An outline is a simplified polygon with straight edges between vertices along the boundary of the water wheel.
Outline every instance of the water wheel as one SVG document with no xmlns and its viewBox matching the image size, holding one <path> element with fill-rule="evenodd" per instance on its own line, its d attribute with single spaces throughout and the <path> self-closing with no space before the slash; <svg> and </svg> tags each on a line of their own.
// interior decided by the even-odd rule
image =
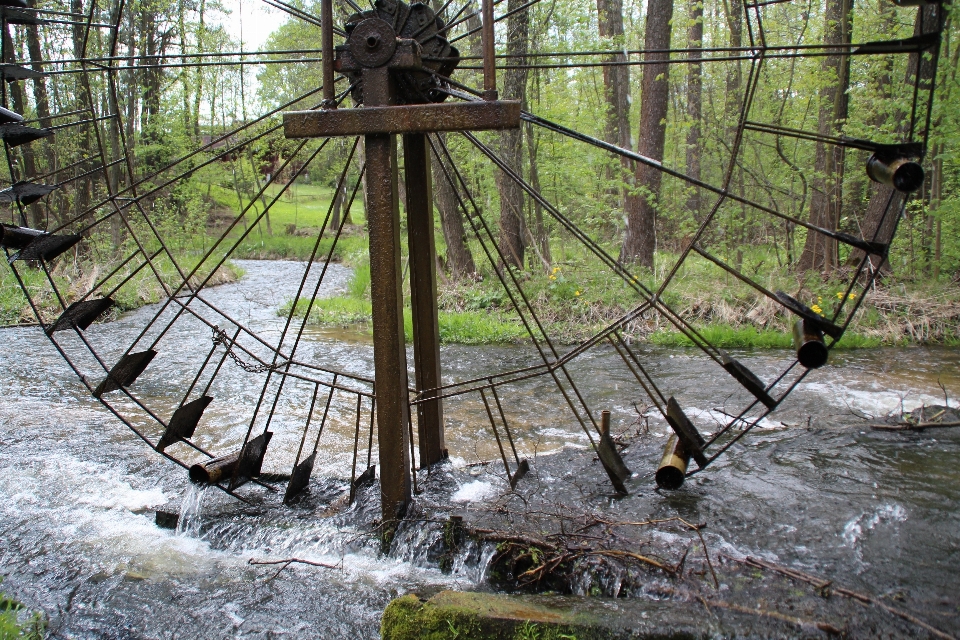
<svg viewBox="0 0 960 640">
<path fill-rule="evenodd" d="M 678 488 L 686 475 L 702 471 L 779 407 L 797 385 L 824 363 L 851 323 L 885 261 L 908 194 L 919 188 L 929 125 L 943 8 L 937 4 L 899 11 L 919 15 L 913 37 L 838 46 L 809 43 L 797 29 L 776 22 L 782 2 L 747 3 L 741 7 L 749 41 L 741 46 L 636 50 L 514 52 L 505 23 L 536 8 L 537 0 L 505 10 L 448 1 L 441 6 L 380 0 L 365 9 L 350 0 L 320 2 L 320 16 L 277 0 L 268 1 L 320 35 L 320 49 L 271 52 L 151 51 L 134 42 L 136 4 L 116 2 L 0 8 L 4 31 L 4 97 L 0 128 L 9 161 L 0 244 L 40 326 L 89 391 L 148 445 L 195 481 L 214 485 L 242 500 L 281 477 L 286 503 L 307 489 L 320 461 L 334 456 L 350 469 L 352 492 L 379 472 L 385 521 L 402 516 L 417 472 L 454 454 L 445 435 L 444 406 L 469 400 L 489 446 L 495 444 L 510 484 L 520 483 L 529 466 L 515 437 L 524 427 L 511 418 L 517 387 L 535 379 L 596 450 L 617 490 L 628 491 L 631 477 L 612 442 L 602 401 L 580 391 L 578 363 L 602 348 L 616 353 L 635 386 L 617 392 L 634 400 L 644 397 L 674 432 L 656 478 L 661 487 Z M 696 78 L 711 65 L 726 65 L 741 75 L 719 164 L 691 175 L 677 158 L 652 157 L 623 141 L 610 141 L 570 126 L 562 104 L 536 110 L 511 99 L 517 71 L 586 73 L 634 66 Z M 514 149 L 520 127 L 549 139 L 561 153 L 605 175 L 653 175 L 665 194 L 696 197 L 684 242 L 664 249 L 650 270 L 595 231 L 578 227 L 567 208 L 516 165 Z M 471 378 L 452 377 L 439 347 L 433 186 L 448 188 L 473 244 L 529 338 L 514 361 Z M 536 210 L 591 263 L 609 273 L 607 298 L 625 310 L 572 348 L 557 341 L 528 289 L 528 280 L 478 188 L 479 176 L 496 177 L 519 211 Z M 234 316 L 221 308 L 214 287 L 248 240 L 261 234 L 272 210 L 319 167 L 333 175 L 335 197 L 311 237 L 310 259 L 296 278 L 276 282 L 280 324 Z M 795 129 L 763 106 L 775 100 L 782 116 L 796 93 L 778 83 L 785 69 L 818 67 L 826 55 L 863 64 L 907 67 L 909 82 L 895 88 L 902 127 L 874 135 L 834 135 L 831 128 Z M 370 253 L 374 353 L 372 371 L 337 367 L 310 343 L 309 318 L 337 254 L 349 212 L 364 198 Z M 678 288 L 708 270 L 721 270 L 734 286 L 764 301 L 763 317 L 787 318 L 796 342 L 775 368 L 723 350 L 704 328 L 710 317 L 680 310 Z M 251 65 L 289 68 L 289 97 L 256 115 L 217 125 L 213 114 L 193 133 L 164 118 L 158 76 L 176 71 L 183 83 L 241 73 Z M 712 426 L 699 419 L 631 335 L 644 322 L 666 325 L 685 338 L 724 388 L 725 419 Z M 863 177 L 879 184 L 879 222 L 867 233 L 846 232 L 829 198 L 820 193 L 822 216 L 801 216 L 809 197 L 803 161 L 834 161 L 846 151 L 866 158 Z M 834 304 L 815 304 L 809 291 L 772 290 L 767 284 L 799 237 L 828 248 L 819 254 L 848 265 L 833 274 Z M 206 241 L 212 186 L 204 171 L 230 163 L 256 172 L 249 193 L 236 192 L 237 209 L 220 215 L 215 240 Z M 768 258 L 746 262 L 733 230 L 747 224 L 766 229 Z M 160 300 L 126 316 L 138 331 L 117 332 L 108 320 L 141 303 L 148 290 L 161 291 Z M 404 297 L 412 299 L 414 375 L 409 380 L 403 318 Z M 52 40 L 76 43 L 49 58 L 29 46 L 38 30 Z M 794 174 L 793 189 L 776 191 L 766 176 L 777 171 Z M 776 148 L 783 164 L 772 168 L 746 149 Z M 627 230 L 632 242 L 655 243 L 656 228 Z M 139 84 L 146 90 L 139 113 L 128 89 Z M 403 160 L 404 214 L 399 210 L 400 156 Z M 608 223 L 616 227 L 622 212 L 611 210 Z M 110 264 L 109 271 L 74 266 Z M 303 76 L 322 82 L 300 87 Z"/>
</svg>

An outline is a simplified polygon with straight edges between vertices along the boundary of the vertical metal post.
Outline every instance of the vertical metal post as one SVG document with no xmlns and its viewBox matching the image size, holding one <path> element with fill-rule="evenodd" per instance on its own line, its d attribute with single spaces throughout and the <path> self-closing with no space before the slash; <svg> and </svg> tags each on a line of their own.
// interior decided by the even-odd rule
<svg viewBox="0 0 960 640">
<path fill-rule="evenodd" d="M 323 107 L 327 109 L 335 109 L 334 72 L 333 17 L 332 0 L 321 0 L 321 47 L 322 71 Z"/>
<path fill-rule="evenodd" d="M 495 52 L 494 18 L 493 5 L 493 0 L 482 0 L 482 29 L 481 33 L 483 64 L 484 85 L 483 100 L 498 100 L 498 95 L 496 85 Z"/>
<path fill-rule="evenodd" d="M 366 201 L 370 256 L 378 435 L 380 454 L 383 523 L 387 523 L 400 517 L 411 498 L 408 424 L 409 418 L 408 382 L 402 307 L 399 212 L 396 136 L 389 134 L 365 135 L 366 175 Z M 386 68 L 364 70 L 365 101 L 369 107 L 389 104 L 389 76 Z M 390 534 L 389 529 L 384 532 L 387 539 Z"/>
<path fill-rule="evenodd" d="M 410 274 L 410 282 L 413 324 L 416 388 L 418 392 L 440 386 L 440 365 L 435 246 L 430 159 L 426 134 L 404 134 L 403 139 Z M 440 398 L 417 404 L 421 467 L 427 467 L 445 458 L 446 452 L 443 429 L 442 403 Z"/>
</svg>

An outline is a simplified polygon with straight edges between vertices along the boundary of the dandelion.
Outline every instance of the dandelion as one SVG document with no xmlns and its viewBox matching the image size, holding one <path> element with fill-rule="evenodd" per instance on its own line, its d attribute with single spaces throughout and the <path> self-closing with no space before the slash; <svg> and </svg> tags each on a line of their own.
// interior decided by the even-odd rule
<svg viewBox="0 0 960 640">
<path fill-rule="evenodd" d="M 814 304 L 811 308 L 815 313 L 822 315 L 823 313 L 822 308 L 818 305 Z"/>
</svg>

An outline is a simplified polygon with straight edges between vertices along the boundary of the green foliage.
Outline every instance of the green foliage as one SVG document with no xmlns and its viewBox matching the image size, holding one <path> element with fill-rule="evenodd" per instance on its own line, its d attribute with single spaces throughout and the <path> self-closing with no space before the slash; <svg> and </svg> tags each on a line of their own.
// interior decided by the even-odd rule
<svg viewBox="0 0 960 640">
<path fill-rule="evenodd" d="M 29 616 L 25 615 L 25 609 L 24 605 L 0 592 L 0 640 L 40 640 L 44 639 L 47 624 L 44 616 L 40 613 L 36 612 Z"/>
</svg>

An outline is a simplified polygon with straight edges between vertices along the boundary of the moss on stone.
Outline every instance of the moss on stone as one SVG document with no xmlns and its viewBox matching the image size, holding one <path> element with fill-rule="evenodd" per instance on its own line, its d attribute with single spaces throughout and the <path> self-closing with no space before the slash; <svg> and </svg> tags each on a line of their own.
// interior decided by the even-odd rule
<svg viewBox="0 0 960 640">
<path fill-rule="evenodd" d="M 383 613 L 381 636 L 383 640 L 613 640 L 632 638 L 697 638 L 712 635 L 712 631 L 682 622 L 678 625 L 666 624 L 663 615 L 648 615 L 656 603 L 638 603 L 639 609 L 631 612 L 613 601 L 585 598 L 538 596 L 515 596 L 480 593 L 444 591 L 424 602 L 414 595 L 406 595 L 391 602 Z M 671 606 L 668 615 L 677 614 Z"/>
</svg>

